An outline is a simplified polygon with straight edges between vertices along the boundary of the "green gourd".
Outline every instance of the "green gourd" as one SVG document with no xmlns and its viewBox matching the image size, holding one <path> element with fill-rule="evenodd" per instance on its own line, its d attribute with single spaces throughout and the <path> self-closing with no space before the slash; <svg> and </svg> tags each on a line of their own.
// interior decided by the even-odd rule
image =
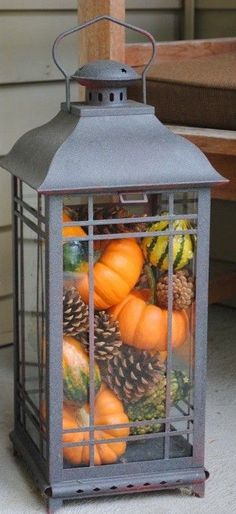
<svg viewBox="0 0 236 514">
<path fill-rule="evenodd" d="M 87 242 L 73 241 L 72 242 L 64 243 L 63 246 L 63 272 L 83 272 L 88 273 L 88 261 Z"/>
<path fill-rule="evenodd" d="M 142 247 L 146 260 L 152 265 L 163 271 L 168 270 L 169 262 L 169 236 L 163 235 L 145 237 L 142 241 Z M 173 236 L 173 269 L 177 270 L 182 268 L 193 258 L 196 245 L 196 236 L 189 234 L 179 234 Z M 149 232 L 164 231 L 169 229 L 169 221 L 163 220 L 152 224 L 148 229 Z M 173 221 L 173 230 L 188 230 L 192 228 L 191 224 L 189 220 L 182 219 Z"/>
<path fill-rule="evenodd" d="M 130 402 L 125 405 L 125 410 L 128 416 L 130 422 L 141 421 L 147 420 L 147 424 L 142 426 L 131 428 L 131 435 L 150 433 L 161 431 L 163 426 L 161 423 L 155 423 L 148 426 L 148 420 L 152 420 L 165 418 L 166 410 L 166 376 L 160 373 L 159 379 L 150 392 L 139 400 L 135 402 Z M 189 379 L 186 374 L 179 370 L 172 370 L 170 377 L 170 397 L 172 405 L 176 405 L 179 401 L 187 399 L 191 387 Z"/>
<path fill-rule="evenodd" d="M 89 363 L 89 355 L 81 343 L 73 337 L 69 336 L 64 336 L 63 341 L 63 379 L 64 401 L 75 403 L 76 405 L 81 407 L 85 404 L 89 402 L 89 386 L 90 382 Z M 99 391 L 101 384 L 101 379 L 99 367 L 95 363 L 94 370 L 94 382 L 95 394 Z"/>
</svg>

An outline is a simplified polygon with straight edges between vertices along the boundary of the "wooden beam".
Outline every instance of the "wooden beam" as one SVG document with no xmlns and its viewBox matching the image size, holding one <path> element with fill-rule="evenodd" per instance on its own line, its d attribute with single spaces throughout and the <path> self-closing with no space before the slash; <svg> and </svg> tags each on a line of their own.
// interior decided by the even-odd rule
<svg viewBox="0 0 236 514">
<path fill-rule="evenodd" d="M 213 188 L 212 193 L 212 198 L 220 200 L 231 201 L 236 201 L 236 156 L 228 155 L 206 154 L 206 155 L 215 169 L 230 181 L 228 184 L 216 187 Z"/>
<path fill-rule="evenodd" d="M 168 128 L 176 134 L 186 138 L 200 148 L 204 152 L 214 168 L 226 178 L 230 181 L 228 184 L 217 186 L 212 189 L 212 198 L 220 200 L 232 201 L 236 201 L 236 131 L 232 131 L 216 129 L 200 128 L 184 126 L 168 125 Z"/>
<path fill-rule="evenodd" d="M 230 38 L 223 38 L 204 40 L 197 40 L 166 42 L 156 44 L 157 50 L 156 59 L 155 63 L 189 59 L 221 54 L 236 51 L 236 37 Z M 132 66 L 143 66 L 147 61 L 150 56 L 150 44 L 146 43 L 132 43 L 126 45 L 126 53 L 125 57 L 126 63 Z"/>
<path fill-rule="evenodd" d="M 227 156 L 232 156 L 236 157 L 236 131 L 232 130 L 211 129 L 207 128 L 195 127 L 172 125 L 168 125 L 168 128 L 175 133 L 184 137 L 189 140 L 193 143 L 197 145 L 203 152 L 207 154 L 211 154 Z"/>
<path fill-rule="evenodd" d="M 79 49 L 80 47 L 79 58 L 80 65 L 95 60 L 111 59 L 123 62 L 125 59 L 125 32 L 123 28 L 108 21 L 95 23 L 97 24 L 80 32 Z M 78 0 L 78 11 L 79 23 L 81 24 L 95 17 L 103 15 L 108 15 L 121 20 L 125 20 L 125 0 Z"/>
</svg>

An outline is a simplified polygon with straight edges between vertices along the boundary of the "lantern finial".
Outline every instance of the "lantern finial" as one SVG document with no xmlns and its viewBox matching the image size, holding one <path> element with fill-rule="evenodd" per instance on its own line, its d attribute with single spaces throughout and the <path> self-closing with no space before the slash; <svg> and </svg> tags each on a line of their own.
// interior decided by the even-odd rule
<svg viewBox="0 0 236 514">
<path fill-rule="evenodd" d="M 100 21 L 106 20 L 132 30 L 141 34 L 148 38 L 151 42 L 152 46 L 152 53 L 150 59 L 144 67 L 141 76 L 142 81 L 143 85 L 143 103 L 146 103 L 146 74 L 149 67 L 153 61 L 155 56 L 156 51 L 155 40 L 153 36 L 148 32 L 142 29 L 130 24 L 124 22 L 118 19 L 105 15 L 103 16 L 99 16 L 79 26 L 77 26 L 60 34 L 56 39 L 53 44 L 52 53 L 53 59 L 56 65 L 61 72 L 64 76 L 66 80 L 66 103 L 68 112 L 70 112 L 70 80 L 76 76 L 66 74 L 67 73 L 61 65 L 58 60 L 56 54 L 56 49 L 61 40 L 65 37 L 88 27 Z M 115 63 L 121 66 L 125 71 L 127 67 L 128 68 L 125 64 Z M 131 68 L 128 69 L 131 70 Z"/>
</svg>

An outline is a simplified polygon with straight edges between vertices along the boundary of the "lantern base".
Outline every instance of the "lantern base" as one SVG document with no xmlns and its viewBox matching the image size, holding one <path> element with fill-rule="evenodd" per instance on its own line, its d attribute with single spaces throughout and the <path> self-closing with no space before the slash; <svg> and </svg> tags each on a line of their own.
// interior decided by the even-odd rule
<svg viewBox="0 0 236 514">
<path fill-rule="evenodd" d="M 18 434 L 18 429 L 10 434 L 10 438 L 13 444 L 13 450 L 15 455 L 19 455 L 26 464 L 33 479 L 45 498 L 47 507 L 47 512 L 52 514 L 57 510 L 62 507 L 64 501 L 69 500 L 101 497 L 116 495 L 122 495 L 131 493 L 150 492 L 166 489 L 181 489 L 186 488 L 195 495 L 201 497 L 204 495 L 204 484 L 209 475 L 203 467 L 193 467 L 192 458 L 175 458 L 168 460 L 167 466 L 160 465 L 160 470 L 156 464 L 156 460 L 151 462 L 143 462 L 138 473 L 136 469 L 138 464 L 134 463 L 134 468 L 131 463 L 126 462 L 127 469 L 125 474 L 120 473 L 120 469 L 116 469 L 115 466 L 108 466 L 107 475 L 104 471 L 107 466 L 97 467 L 91 470 L 87 467 L 83 468 L 73 468 L 65 470 L 64 479 L 60 482 L 49 484 L 45 478 L 46 469 L 40 469 L 38 454 L 34 445 L 30 444 L 29 438 L 22 431 Z M 172 459 L 174 463 L 173 469 L 168 469 L 168 464 Z M 133 457 L 135 452 L 133 447 L 131 451 Z M 143 448 L 144 449 L 146 444 L 142 444 Z M 121 462 L 117 467 L 122 466 Z"/>
</svg>

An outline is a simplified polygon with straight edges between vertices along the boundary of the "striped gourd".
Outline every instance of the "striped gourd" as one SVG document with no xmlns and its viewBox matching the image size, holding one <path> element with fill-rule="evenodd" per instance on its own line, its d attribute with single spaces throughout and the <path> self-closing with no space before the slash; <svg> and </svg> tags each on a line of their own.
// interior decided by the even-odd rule
<svg viewBox="0 0 236 514">
<path fill-rule="evenodd" d="M 142 244 L 143 251 L 146 259 L 150 264 L 159 268 L 160 270 L 165 271 L 168 269 L 169 261 L 169 237 L 164 235 L 157 236 L 151 236 L 143 239 Z M 191 234 L 183 234 L 173 236 L 173 269 L 176 270 L 183 268 L 193 257 L 196 244 L 196 237 Z M 148 229 L 149 232 L 160 231 L 166 231 L 169 227 L 169 223 L 166 219 L 152 224 Z M 173 221 L 173 226 L 174 230 L 187 230 L 192 228 L 191 223 L 187 220 L 181 219 Z"/>
<path fill-rule="evenodd" d="M 89 401 L 90 368 L 89 363 L 89 355 L 82 344 L 76 338 L 69 336 L 64 336 L 63 341 L 63 383 L 64 401 L 77 404 L 78 406 L 82 406 Z M 101 386 L 101 380 L 100 371 L 98 366 L 95 362 L 94 370 L 93 368 L 95 394 L 98 392 Z"/>
</svg>

